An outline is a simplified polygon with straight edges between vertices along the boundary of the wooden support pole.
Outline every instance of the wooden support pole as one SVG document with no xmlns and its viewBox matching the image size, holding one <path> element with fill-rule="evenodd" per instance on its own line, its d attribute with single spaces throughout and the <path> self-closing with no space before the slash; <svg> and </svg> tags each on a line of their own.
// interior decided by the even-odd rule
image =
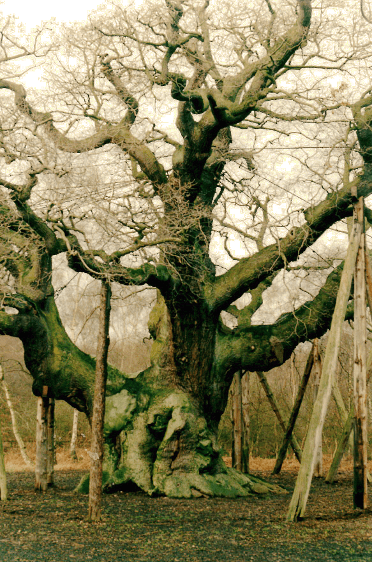
<svg viewBox="0 0 372 562">
<path fill-rule="evenodd" d="M 73 411 L 73 419 L 72 430 L 70 446 L 70 454 L 71 458 L 75 461 L 79 460 L 78 459 L 76 451 L 76 447 L 78 430 L 78 418 L 79 412 L 76 408 Z"/>
<path fill-rule="evenodd" d="M 55 454 L 55 441 L 54 437 L 55 431 L 55 398 L 50 397 L 48 401 L 47 418 L 47 485 L 50 487 L 54 486 L 54 476 Z"/>
<path fill-rule="evenodd" d="M 2 437 L 1 424 L 0 422 L 0 500 L 2 501 L 6 501 L 7 499 L 7 481 L 5 468 L 4 453 Z"/>
<path fill-rule="evenodd" d="M 232 454 L 232 467 L 239 471 L 242 471 L 242 462 L 243 440 L 242 408 L 242 397 L 241 376 L 241 372 L 235 372 L 233 379 L 232 404 L 233 441 Z"/>
<path fill-rule="evenodd" d="M 314 395 L 314 403 L 318 393 L 321 375 L 321 360 L 319 350 L 319 342 L 318 338 L 315 338 L 314 343 L 314 364 L 313 368 L 314 378 L 314 385 L 313 389 Z M 323 462 L 322 439 L 322 434 L 320 436 L 315 453 L 316 456 L 314 470 L 314 477 L 321 477 L 323 470 Z"/>
<path fill-rule="evenodd" d="M 271 406 L 275 414 L 284 433 L 286 432 L 286 426 L 282 415 L 280 411 L 279 406 L 273 394 L 266 378 L 262 371 L 257 371 L 257 375 L 268 399 Z M 298 461 L 301 462 L 301 454 L 302 456 L 301 448 L 295 436 L 291 433 L 289 440 L 290 445 Z"/>
<path fill-rule="evenodd" d="M 250 451 L 249 447 L 250 431 L 249 403 L 249 388 L 250 380 L 248 371 L 241 377 L 242 404 L 242 412 L 243 434 L 242 457 L 242 473 L 249 473 L 249 463 Z"/>
<path fill-rule="evenodd" d="M 48 486 L 47 479 L 47 466 L 48 450 L 47 427 L 47 415 L 49 400 L 47 393 L 48 387 L 43 387 L 43 396 L 38 398 L 37 409 L 36 443 L 35 479 L 35 490 L 46 492 Z"/>
<path fill-rule="evenodd" d="M 366 293 L 368 305 L 371 314 L 372 316 L 372 268 L 367 246 L 366 241 L 365 243 L 365 256 L 366 278 Z"/>
<path fill-rule="evenodd" d="M 354 483 L 353 495 L 354 508 L 366 509 L 367 505 L 367 415 L 366 390 L 366 285 L 365 248 L 364 221 L 364 198 L 360 197 L 354 208 L 355 220 L 363 229 L 355 266 L 354 283 L 354 374 L 353 378 L 354 384 Z"/>
<path fill-rule="evenodd" d="M 336 476 L 341 461 L 349 442 L 354 425 L 354 406 L 352 403 L 350 411 L 348 414 L 344 405 L 346 416 L 342 415 L 343 427 L 333 459 L 325 480 L 328 483 L 333 483 Z M 367 386 L 372 374 L 372 352 L 371 350 L 367 363 Z M 369 483 L 372 483 L 372 477 L 367 470 L 367 479 Z"/>
<path fill-rule="evenodd" d="M 294 428 L 304 396 L 311 372 L 314 360 L 314 344 L 313 342 L 307 361 L 304 372 L 290 416 L 287 427 L 286 426 L 284 437 L 277 458 L 274 468 L 273 474 L 279 474 L 286 456 L 291 437 L 292 437 Z M 301 463 L 301 455 L 299 461 Z"/>
<path fill-rule="evenodd" d="M 333 483 L 343 456 L 350 438 L 354 425 L 354 406 L 352 403 L 349 415 L 347 412 L 341 396 L 339 388 L 335 385 L 333 389 L 333 393 L 342 421 L 344 425 L 332 462 L 325 480 L 328 483 Z M 366 292 L 367 300 L 370 311 L 372 310 L 372 270 L 366 243 L 365 245 L 366 284 Z M 367 386 L 372 374 L 372 352 L 371 352 L 367 362 Z M 367 479 L 370 484 L 372 482 L 372 478 L 367 470 Z"/>
<path fill-rule="evenodd" d="M 322 431 L 331 393 L 334 373 L 336 369 L 342 329 L 349 297 L 353 273 L 361 237 L 362 229 L 358 222 L 354 227 L 347 253 L 341 278 L 325 354 L 319 389 L 311 417 L 303 451 L 303 459 L 299 471 L 294 492 L 291 501 L 287 516 L 287 521 L 295 521 L 304 516 L 308 497 L 310 489 L 315 461 L 314 451 L 316 450 Z"/>
<path fill-rule="evenodd" d="M 111 289 L 108 281 L 102 280 L 101 284 L 100 307 L 99 332 L 98 338 L 96 362 L 94 397 L 92 421 L 92 437 L 90 455 L 91 461 L 90 466 L 89 499 L 88 516 L 91 521 L 99 521 L 101 517 L 102 483 L 102 471 L 104 440 L 103 435 L 107 373 L 107 360 L 109 344 L 109 331 L 111 303 Z"/>
</svg>

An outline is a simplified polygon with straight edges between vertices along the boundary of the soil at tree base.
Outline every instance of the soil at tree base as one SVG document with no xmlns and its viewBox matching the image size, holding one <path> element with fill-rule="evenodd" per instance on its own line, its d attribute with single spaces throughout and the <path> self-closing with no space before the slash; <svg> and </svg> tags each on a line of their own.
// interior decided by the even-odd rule
<svg viewBox="0 0 372 562">
<path fill-rule="evenodd" d="M 88 498 L 73 492 L 82 475 L 82 471 L 57 471 L 55 477 L 56 487 L 43 494 L 34 492 L 34 475 L 29 471 L 8 474 L 9 500 L 0 504 L 0 562 L 90 562 L 251 562 L 319 562 L 363 562 L 372 560 L 372 510 L 359 511 L 353 510 L 351 472 L 343 473 L 336 484 L 328 485 L 321 479 L 314 479 L 305 519 L 298 523 L 285 523 L 285 516 L 295 482 L 296 473 L 287 471 L 275 478 L 265 471 L 254 471 L 259 475 L 286 488 L 290 493 L 281 495 L 253 496 L 238 499 L 204 498 L 189 500 L 178 500 L 161 497 L 151 498 L 141 492 L 119 492 L 103 496 L 103 522 L 91 525 L 87 520 Z"/>
</svg>

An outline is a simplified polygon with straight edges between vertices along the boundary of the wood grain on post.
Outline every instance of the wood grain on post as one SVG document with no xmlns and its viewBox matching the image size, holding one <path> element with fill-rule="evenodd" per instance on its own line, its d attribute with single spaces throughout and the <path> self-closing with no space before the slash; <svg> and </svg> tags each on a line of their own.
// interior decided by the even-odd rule
<svg viewBox="0 0 372 562">
<path fill-rule="evenodd" d="M 334 385 L 333 390 L 333 394 L 343 423 L 343 427 L 332 462 L 325 480 L 328 483 L 333 483 L 336 476 L 341 461 L 351 436 L 354 425 L 354 404 L 352 404 L 349 414 L 347 412 L 339 389 L 337 385 Z M 372 270 L 367 246 L 365 241 L 365 255 L 366 277 L 366 292 L 367 300 L 370 311 L 372 311 Z M 372 352 L 367 362 L 367 386 L 372 373 Z M 367 479 L 371 484 L 372 478 L 368 471 L 367 472 Z"/>
<path fill-rule="evenodd" d="M 49 399 L 47 397 L 39 396 L 37 404 L 37 415 L 36 438 L 36 449 L 35 472 L 35 489 L 39 491 L 47 491 L 47 458 L 48 454 L 47 435 L 47 412 Z"/>
<path fill-rule="evenodd" d="M 349 297 L 354 269 L 362 232 L 362 226 L 358 223 L 354 226 L 347 253 L 341 278 L 325 354 L 319 389 L 311 417 L 303 451 L 303 459 L 299 471 L 287 516 L 287 521 L 295 521 L 304 516 L 314 468 L 315 460 L 314 452 L 321 435 L 331 394 L 334 374 L 336 370 L 342 329 Z"/>
<path fill-rule="evenodd" d="M 249 460 L 250 452 L 249 448 L 250 430 L 249 402 L 249 386 L 250 380 L 248 371 L 241 378 L 242 406 L 242 412 L 243 434 L 242 457 L 242 473 L 249 473 Z"/>
<path fill-rule="evenodd" d="M 232 410 L 233 436 L 232 463 L 232 467 L 242 472 L 243 433 L 242 414 L 242 397 L 241 376 L 241 372 L 235 372 L 233 379 Z"/>
<path fill-rule="evenodd" d="M 332 462 L 325 480 L 328 483 L 333 483 L 336 476 L 341 461 L 349 442 L 354 425 L 354 405 L 352 402 L 350 411 L 348 415 L 345 408 L 346 416 L 342 416 L 343 427 L 336 450 L 333 457 Z M 372 375 L 372 352 L 371 350 L 367 363 L 367 386 Z M 372 483 L 372 477 L 367 470 L 367 479 L 369 483 Z"/>
<path fill-rule="evenodd" d="M 89 509 L 89 520 L 98 522 L 101 518 L 102 479 L 103 445 L 104 445 L 103 432 L 105 408 L 106 383 L 107 379 L 107 359 L 109 344 L 109 331 L 111 291 L 109 282 L 101 281 L 101 288 L 99 330 L 96 361 L 95 384 L 92 423 L 92 437 L 90 455 Z"/>
<path fill-rule="evenodd" d="M 372 315 L 372 268 L 367 246 L 366 241 L 365 242 L 365 256 L 366 278 L 366 291 L 368 306 L 370 310 L 370 311 Z"/>
<path fill-rule="evenodd" d="M 313 367 L 314 383 L 313 390 L 314 402 L 315 402 L 318 392 L 321 375 L 321 360 L 319 350 L 319 342 L 318 338 L 314 338 L 314 363 Z M 323 461 L 322 440 L 322 436 L 321 434 L 315 453 L 316 457 L 314 469 L 314 477 L 321 477 L 323 470 Z"/>
<path fill-rule="evenodd" d="M 7 499 L 7 483 L 5 467 L 4 454 L 3 443 L 2 438 L 1 423 L 0 426 L 0 500 L 2 501 L 6 501 Z"/>
<path fill-rule="evenodd" d="M 78 459 L 76 451 L 76 447 L 78 430 L 78 418 L 79 412 L 76 408 L 73 411 L 73 419 L 72 430 L 70 446 L 70 454 L 71 458 L 75 461 L 79 460 Z"/>
<path fill-rule="evenodd" d="M 50 397 L 48 402 L 47 417 L 47 485 L 50 487 L 54 486 L 54 476 L 55 454 L 55 441 L 54 437 L 55 431 L 55 398 Z"/>
<path fill-rule="evenodd" d="M 366 509 L 368 500 L 367 489 L 367 415 L 366 392 L 366 278 L 365 255 L 365 235 L 363 231 L 361 238 L 355 266 L 354 281 L 354 373 L 353 379 L 354 383 L 354 481 L 353 496 L 354 508 Z M 364 198 L 360 197 L 354 208 L 356 221 L 364 231 Z"/>
</svg>

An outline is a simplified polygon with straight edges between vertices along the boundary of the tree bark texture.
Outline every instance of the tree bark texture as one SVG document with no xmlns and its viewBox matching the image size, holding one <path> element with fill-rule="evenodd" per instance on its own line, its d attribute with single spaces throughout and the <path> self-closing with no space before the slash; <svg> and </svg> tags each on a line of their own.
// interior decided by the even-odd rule
<svg viewBox="0 0 372 562">
<path fill-rule="evenodd" d="M 37 407 L 36 443 L 35 479 L 35 490 L 46 492 L 48 485 L 47 479 L 48 463 L 48 447 L 47 424 L 47 417 L 49 401 L 49 398 L 42 396 L 38 398 Z"/>
<path fill-rule="evenodd" d="M 0 424 L 0 500 L 2 501 L 6 501 L 7 499 L 7 481 L 5 467 L 4 451 L 3 446 L 2 436 L 1 423 Z"/>
<path fill-rule="evenodd" d="M 310 421 L 303 452 L 303 458 L 287 515 L 287 521 L 293 521 L 303 517 L 305 512 L 308 497 L 310 490 L 315 462 L 315 453 L 321 436 L 332 388 L 334 374 L 336 370 L 341 337 L 342 327 L 349 297 L 354 269 L 362 232 L 361 225 L 357 223 L 354 227 L 350 241 L 345 261 L 330 330 L 317 397 Z"/>
<path fill-rule="evenodd" d="M 360 197 L 358 202 L 355 206 L 355 219 L 363 230 L 355 266 L 354 283 L 354 397 L 354 486 L 353 493 L 354 507 L 363 509 L 367 508 L 367 407 L 366 398 L 367 394 L 366 375 L 366 282 L 364 220 L 364 198 Z"/>
<path fill-rule="evenodd" d="M 78 429 L 78 418 L 79 412 L 78 410 L 74 408 L 73 413 L 73 419 L 71 436 L 70 449 L 70 454 L 71 458 L 75 461 L 77 460 L 76 448 Z"/>
<path fill-rule="evenodd" d="M 313 351 L 314 355 L 313 376 L 314 376 L 313 390 L 314 404 L 318 393 L 321 375 L 321 359 L 319 351 L 319 342 L 318 338 L 316 338 L 313 345 L 314 347 Z M 316 456 L 314 470 L 314 477 L 321 477 L 323 470 L 323 463 L 322 440 L 322 436 L 320 436 L 316 452 Z"/>
<path fill-rule="evenodd" d="M 242 414 L 243 434 L 242 457 L 242 473 L 249 473 L 250 442 L 250 423 L 249 400 L 249 394 L 250 376 L 249 371 L 243 374 L 241 379 L 242 401 Z"/>
<path fill-rule="evenodd" d="M 365 242 L 365 257 L 366 279 L 366 291 L 368 306 L 371 312 L 372 310 L 372 268 L 366 241 Z"/>
<path fill-rule="evenodd" d="M 56 455 L 55 448 L 55 398 L 50 397 L 48 401 L 47 418 L 47 450 L 48 448 L 47 457 L 47 483 L 48 487 L 54 486 L 54 477 L 55 455 Z"/>
<path fill-rule="evenodd" d="M 345 412 L 341 417 L 343 423 L 343 427 L 330 467 L 325 480 L 328 483 L 333 483 L 337 474 L 340 463 L 350 441 L 353 443 L 352 432 L 354 428 L 354 403 L 351 404 L 351 408 L 348 414 L 342 400 L 343 410 L 338 409 Z M 368 358 L 367 365 L 367 385 L 368 385 L 372 372 L 372 351 L 371 351 Z M 367 479 L 370 484 L 372 481 L 372 477 L 367 469 Z M 341 394 L 338 387 L 337 388 L 341 397 Z"/>
<path fill-rule="evenodd" d="M 99 521 L 101 517 L 102 481 L 103 446 L 104 442 L 103 429 L 104 424 L 107 371 L 107 359 L 109 343 L 110 306 L 111 294 L 110 283 L 104 279 L 101 283 L 99 330 L 96 361 L 96 371 L 92 423 L 92 438 L 90 454 L 91 463 L 90 472 L 89 495 L 89 510 L 88 514 L 91 521 Z"/>
<path fill-rule="evenodd" d="M 242 468 L 243 442 L 243 427 L 242 404 L 242 395 L 241 372 L 236 372 L 233 379 L 232 408 L 233 440 L 232 455 L 232 467 L 241 472 Z"/>
</svg>

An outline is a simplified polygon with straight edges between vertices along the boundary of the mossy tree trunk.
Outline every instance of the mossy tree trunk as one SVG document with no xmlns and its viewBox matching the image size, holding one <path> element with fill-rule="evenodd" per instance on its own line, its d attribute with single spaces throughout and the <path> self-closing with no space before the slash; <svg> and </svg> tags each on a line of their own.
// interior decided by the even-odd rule
<svg viewBox="0 0 372 562">
<path fill-rule="evenodd" d="M 149 328 L 153 339 L 150 368 L 132 377 L 108 365 L 107 393 L 104 431 L 105 439 L 104 488 L 109 489 L 116 486 L 135 485 L 151 494 L 164 494 L 174 497 L 190 497 L 201 494 L 234 496 L 266 491 L 271 488 L 252 477 L 239 474 L 223 465 L 216 439 L 216 430 L 220 417 L 226 406 L 229 386 L 235 369 L 235 355 L 230 362 L 232 344 L 226 347 L 225 338 L 233 343 L 231 331 L 217 322 L 213 325 L 209 318 L 196 327 L 198 307 L 186 311 L 182 319 L 183 332 L 188 343 L 180 343 L 181 331 L 174 330 L 171 315 L 165 301 L 159 294 L 157 303 L 150 315 Z M 42 395 L 43 386 L 48 386 L 56 399 L 65 400 L 91 418 L 92 413 L 95 370 L 95 360 L 82 352 L 71 342 L 61 323 L 52 293 L 28 311 L 22 311 L 15 315 L 0 316 L 3 331 L 23 340 L 26 364 L 34 379 L 33 389 L 36 395 Z M 297 323 L 296 314 L 303 314 L 300 308 L 293 316 L 287 315 L 285 325 L 280 318 L 278 327 L 251 327 L 241 340 L 240 355 L 248 347 L 245 364 L 252 371 L 257 362 L 273 366 L 285 361 L 289 348 L 280 356 L 272 344 L 272 335 L 285 326 L 291 334 L 306 339 L 307 333 L 297 334 L 290 323 Z M 331 308 L 337 284 L 336 273 L 332 273 L 325 287 L 315 302 L 315 309 L 320 308 L 319 324 L 313 323 L 315 332 L 323 328 L 326 308 L 318 306 L 321 299 Z M 117 439 L 120 434 L 121 450 L 117 450 Z M 312 309 L 307 303 L 307 313 Z M 293 337 L 292 346 L 298 342 Z M 199 369 L 192 369 L 199 362 Z M 87 489 L 84 482 L 80 489 Z"/>
</svg>

